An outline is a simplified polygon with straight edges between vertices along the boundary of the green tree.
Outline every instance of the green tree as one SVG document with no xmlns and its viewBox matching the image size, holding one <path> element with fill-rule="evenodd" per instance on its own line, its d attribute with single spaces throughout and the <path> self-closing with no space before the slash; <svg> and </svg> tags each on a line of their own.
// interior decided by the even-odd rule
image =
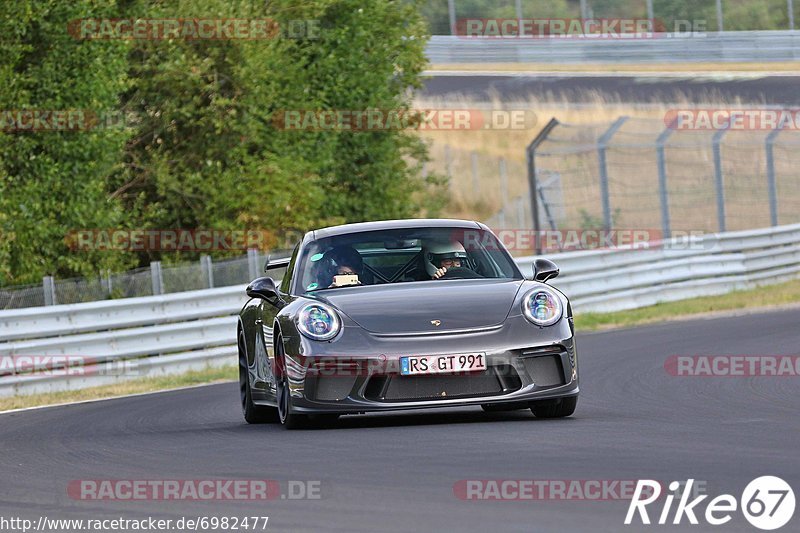
<svg viewBox="0 0 800 533">
<path fill-rule="evenodd" d="M 225 227 L 269 229 L 277 234 L 293 229 L 306 229 L 323 224 L 409 216 L 435 207 L 438 194 L 424 195 L 430 184 L 420 177 L 421 163 L 428 157 L 420 139 L 408 132 L 283 131 L 273 121 L 279 110 L 367 109 L 401 109 L 409 107 L 408 89 L 419 85 L 419 75 L 425 66 L 424 49 L 426 38 L 424 23 L 414 7 L 390 1 L 316 0 L 301 4 L 281 0 L 266 5 L 205 0 L 201 10 L 196 2 L 178 2 L 169 9 L 148 7 L 148 16 L 178 17 L 183 12 L 202 17 L 271 18 L 285 29 L 299 21 L 312 21 L 305 36 L 254 41 L 158 41 L 137 43 L 131 58 L 132 89 L 125 97 L 126 108 L 142 120 L 127 147 L 125 170 L 115 177 L 114 186 L 142 227 Z"/>
<path fill-rule="evenodd" d="M 70 253 L 65 237 L 73 229 L 116 227 L 122 219 L 121 207 L 106 194 L 106 178 L 118 163 L 125 140 L 125 132 L 120 130 L 60 131 L 14 131 L 14 126 L 6 122 L 0 137 L 0 284 L 36 282 L 44 275 L 91 274 L 105 268 L 119 268 L 125 264 L 125 256 L 100 252 Z M 0 29 L 4 37 L 0 44 L 0 109 L 5 110 L 4 121 L 16 110 L 85 110 L 100 112 L 117 107 L 119 93 L 126 88 L 127 48 L 124 42 L 79 42 L 67 34 L 67 21 L 86 16 L 110 16 L 115 6 L 113 0 L 99 1 L 16 0 L 0 4 Z"/>
</svg>

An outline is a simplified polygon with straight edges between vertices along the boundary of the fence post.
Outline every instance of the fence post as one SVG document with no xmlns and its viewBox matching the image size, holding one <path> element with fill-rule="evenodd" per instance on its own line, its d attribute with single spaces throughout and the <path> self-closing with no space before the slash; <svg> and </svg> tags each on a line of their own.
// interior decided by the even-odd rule
<svg viewBox="0 0 800 533">
<path fill-rule="evenodd" d="M 155 261 L 150 263 L 152 288 L 153 295 L 160 295 L 164 292 L 162 272 L 161 271 L 161 265 L 160 261 Z"/>
<path fill-rule="evenodd" d="M 446 144 L 444 148 L 445 168 L 445 173 L 448 179 L 448 186 L 452 186 L 451 181 L 452 176 L 451 167 L 452 160 L 451 157 L 451 150 L 449 144 Z"/>
<path fill-rule="evenodd" d="M 535 162 L 535 152 L 539 145 L 544 142 L 550 133 L 559 123 L 557 119 L 551 117 L 551 119 L 529 145 L 526 150 L 527 165 L 528 169 L 529 192 L 531 203 L 531 213 L 533 221 L 533 228 L 536 236 L 534 254 L 537 255 L 541 253 L 541 239 L 539 238 L 540 226 L 538 214 L 537 189 L 537 182 Z"/>
<path fill-rule="evenodd" d="M 787 6 L 788 16 L 789 28 L 790 30 L 794 30 L 794 21 L 793 4 L 793 0 L 787 0 Z"/>
<path fill-rule="evenodd" d="M 768 188 L 770 208 L 770 220 L 772 226 L 778 226 L 777 187 L 774 164 L 773 146 L 775 141 L 782 129 L 778 128 L 771 131 L 767 136 L 765 142 Z"/>
<path fill-rule="evenodd" d="M 726 232 L 726 219 L 725 206 L 724 187 L 721 158 L 721 142 L 722 138 L 727 131 L 726 129 L 722 129 L 714 134 L 712 144 L 714 161 L 717 208 L 718 228 L 719 232 Z"/>
<path fill-rule="evenodd" d="M 451 35 L 456 35 L 456 16 L 455 5 L 454 0 L 448 0 L 448 8 L 450 29 Z"/>
<path fill-rule="evenodd" d="M 207 288 L 214 288 L 214 280 L 213 275 L 212 260 L 209 255 L 203 255 L 201 258 L 201 270 L 205 275 L 207 282 Z"/>
<path fill-rule="evenodd" d="M 669 206 L 665 157 L 665 145 L 669 137 L 673 131 L 671 123 L 658 137 L 656 142 L 658 173 L 660 201 L 663 239 L 667 239 L 671 237 Z"/>
<path fill-rule="evenodd" d="M 473 190 L 476 196 L 479 196 L 480 192 L 480 185 L 478 173 L 478 156 L 477 152 L 473 151 L 471 153 L 471 165 L 473 186 Z"/>
<path fill-rule="evenodd" d="M 629 118 L 626 116 L 620 116 L 598 139 L 598 159 L 600 178 L 600 186 L 604 225 L 605 231 L 611 231 L 613 224 L 610 203 L 606 156 L 606 151 L 608 144 L 613 136 L 625 122 Z"/>
<path fill-rule="evenodd" d="M 517 200 L 517 212 L 518 228 L 523 227 L 525 215 L 524 210 L 524 204 L 523 199 L 520 195 Z"/>
<path fill-rule="evenodd" d="M 256 279 L 259 275 L 259 265 L 258 250 L 252 248 L 247 250 L 248 265 L 249 269 L 250 279 Z"/>
<path fill-rule="evenodd" d="M 58 305 L 57 304 L 55 289 L 54 280 L 52 276 L 44 276 L 43 279 L 43 288 L 44 302 L 46 306 Z"/>
<path fill-rule="evenodd" d="M 544 194 L 544 189 L 551 183 L 556 179 L 560 179 L 560 175 L 556 172 L 551 174 L 552 177 L 544 184 L 537 184 L 538 191 L 538 195 L 545 213 L 545 217 L 547 220 L 551 230 L 555 231 L 557 229 L 555 221 L 550 211 L 550 207 Z"/>
<path fill-rule="evenodd" d="M 109 297 L 111 297 L 113 293 L 113 290 L 112 277 L 110 269 L 107 269 L 106 276 L 106 287 L 108 294 Z"/>
<path fill-rule="evenodd" d="M 499 158 L 499 170 L 501 181 L 501 198 L 503 209 L 507 206 L 508 200 L 508 184 L 507 167 L 506 162 L 504 158 Z"/>
</svg>

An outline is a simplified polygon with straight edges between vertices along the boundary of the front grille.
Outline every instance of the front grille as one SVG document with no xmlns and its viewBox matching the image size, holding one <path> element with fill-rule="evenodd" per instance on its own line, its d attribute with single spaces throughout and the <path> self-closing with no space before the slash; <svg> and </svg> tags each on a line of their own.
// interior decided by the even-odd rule
<svg viewBox="0 0 800 533">
<path fill-rule="evenodd" d="M 358 366 L 354 363 L 318 363 L 309 367 L 306 377 L 305 394 L 310 400 L 335 401 L 347 398 L 353 389 L 358 373 Z"/>
<path fill-rule="evenodd" d="M 341 400 L 347 397 L 350 393 L 355 382 L 355 376 L 318 376 L 307 380 L 306 390 L 307 397 L 312 400 L 329 401 Z"/>
<path fill-rule="evenodd" d="M 501 381 L 496 367 L 491 367 L 485 371 L 466 374 L 447 374 L 411 376 L 391 375 L 373 376 L 366 386 L 364 395 L 367 399 L 377 401 L 413 401 L 461 398 L 496 395 L 509 392 L 509 387 L 519 388 L 519 377 L 515 374 L 511 377 L 504 375 Z M 509 368 L 505 366 L 504 373 Z"/>
<path fill-rule="evenodd" d="M 522 362 L 526 371 L 535 385 L 538 387 L 547 387 L 563 385 L 567 383 L 562 362 L 562 353 L 566 350 L 560 347 L 552 347 L 524 350 L 522 352 Z"/>
</svg>

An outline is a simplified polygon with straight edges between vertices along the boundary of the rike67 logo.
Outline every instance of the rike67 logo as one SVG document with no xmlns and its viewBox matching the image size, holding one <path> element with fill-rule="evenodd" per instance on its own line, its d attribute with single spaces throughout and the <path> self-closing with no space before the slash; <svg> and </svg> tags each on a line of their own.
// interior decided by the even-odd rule
<svg viewBox="0 0 800 533">
<path fill-rule="evenodd" d="M 733 515 L 739 508 L 746 520 L 753 526 L 761 530 L 776 530 L 787 524 L 792 518 L 796 504 L 794 492 L 789 484 L 781 478 L 770 476 L 762 476 L 750 482 L 744 490 L 739 500 L 728 494 L 717 496 L 707 503 L 704 514 L 700 512 L 700 504 L 709 496 L 700 495 L 691 500 L 693 479 L 687 480 L 685 490 L 681 490 L 682 483 L 674 481 L 669 484 L 671 494 L 667 494 L 656 523 L 660 525 L 667 524 L 672 513 L 672 525 L 679 525 L 685 517 L 689 524 L 699 525 L 698 515 L 705 519 L 706 524 L 717 526 L 726 524 L 733 519 Z M 636 515 L 642 524 L 649 525 L 651 521 L 647 506 L 657 501 L 662 495 L 661 483 L 653 480 L 638 480 L 624 523 L 628 526 L 632 524 Z M 679 501 L 673 515 L 672 506 L 677 494 Z"/>
</svg>

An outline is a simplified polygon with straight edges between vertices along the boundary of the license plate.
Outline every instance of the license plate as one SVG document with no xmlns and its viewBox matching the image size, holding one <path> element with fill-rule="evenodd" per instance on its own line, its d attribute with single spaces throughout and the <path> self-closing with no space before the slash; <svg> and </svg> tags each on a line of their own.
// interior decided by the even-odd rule
<svg viewBox="0 0 800 533">
<path fill-rule="evenodd" d="M 486 357 L 484 353 L 471 353 L 469 354 L 445 355 L 408 356 L 400 358 L 401 366 L 401 375 L 410 375 L 467 372 L 487 370 Z"/>
</svg>

